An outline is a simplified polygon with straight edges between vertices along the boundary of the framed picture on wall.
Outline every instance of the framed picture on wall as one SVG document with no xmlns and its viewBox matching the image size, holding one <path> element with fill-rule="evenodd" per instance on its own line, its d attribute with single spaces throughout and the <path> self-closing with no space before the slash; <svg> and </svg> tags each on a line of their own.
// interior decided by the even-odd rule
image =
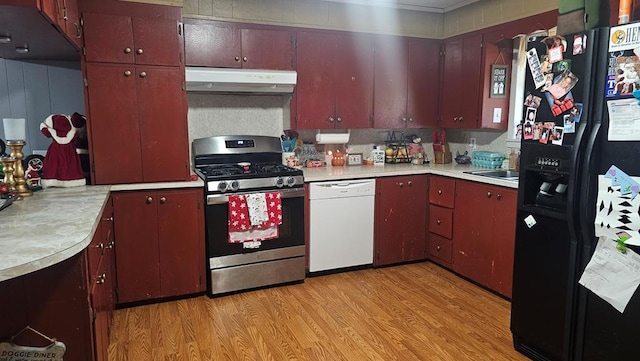
<svg viewBox="0 0 640 361">
<path fill-rule="evenodd" d="M 492 64 L 491 69 L 490 98 L 502 98 L 506 97 L 507 85 L 507 78 L 508 66 L 506 65 Z"/>
</svg>

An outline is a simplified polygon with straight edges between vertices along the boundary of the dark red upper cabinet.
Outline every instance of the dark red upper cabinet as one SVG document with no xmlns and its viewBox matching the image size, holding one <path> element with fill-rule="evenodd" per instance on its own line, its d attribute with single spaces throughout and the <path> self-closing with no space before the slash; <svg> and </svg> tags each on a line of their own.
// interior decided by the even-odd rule
<svg viewBox="0 0 640 361">
<path fill-rule="evenodd" d="M 406 127 L 407 114 L 406 111 L 407 89 L 408 49 L 408 43 L 404 38 L 395 36 L 380 36 L 375 39 L 375 46 L 374 67 L 375 71 L 374 80 L 374 128 L 402 128 Z"/>
<path fill-rule="evenodd" d="M 375 45 L 374 125 L 375 128 L 422 128 L 435 126 L 438 106 L 439 52 L 439 42 L 434 40 L 405 38 L 392 36 L 380 36 L 376 38 Z"/>
<path fill-rule="evenodd" d="M 372 49 L 372 41 L 370 36 L 328 32 L 298 32 L 297 37 L 297 63 L 298 81 L 296 87 L 297 108 L 296 127 L 300 129 L 369 128 L 372 108 L 373 60 L 371 55 Z"/>
<path fill-rule="evenodd" d="M 230 68 L 265 69 L 278 70 L 290 70 L 295 68 L 294 53 L 294 43 L 295 35 L 292 31 L 283 30 L 255 28 L 241 28 L 236 24 L 222 23 L 203 20 L 187 19 L 185 23 L 185 47 L 186 65 L 191 66 L 204 66 Z"/>
<path fill-rule="evenodd" d="M 298 39 L 297 58 L 298 62 L 297 67 L 298 78 L 296 87 L 297 103 L 296 127 L 300 129 L 333 128 L 335 121 L 335 91 L 334 77 L 336 42 L 335 35 L 322 33 L 308 32 L 300 32 L 296 35 Z"/>
<path fill-rule="evenodd" d="M 242 68 L 252 69 L 291 70 L 295 68 L 294 57 L 294 40 L 295 36 L 293 32 L 281 30 L 249 29 L 241 29 L 242 49 Z"/>
<path fill-rule="evenodd" d="M 181 55 L 181 38 L 179 34 L 179 24 L 177 20 L 161 18 L 151 18 L 131 17 L 123 15 L 96 13 L 83 13 L 83 23 L 85 38 L 85 61 L 90 62 L 102 62 L 148 64 L 172 66 L 179 66 Z"/>
<path fill-rule="evenodd" d="M 441 114 L 438 126 L 446 128 L 476 128 L 478 123 L 479 102 L 480 102 L 479 92 L 481 77 L 480 69 L 482 50 L 482 34 L 475 34 L 444 42 L 441 102 Z"/>
<path fill-rule="evenodd" d="M 432 40 L 413 39 L 409 41 L 408 85 L 407 100 L 407 121 L 406 126 L 410 128 L 428 128 L 436 126 L 438 111 L 439 77 L 440 42 Z"/>
</svg>

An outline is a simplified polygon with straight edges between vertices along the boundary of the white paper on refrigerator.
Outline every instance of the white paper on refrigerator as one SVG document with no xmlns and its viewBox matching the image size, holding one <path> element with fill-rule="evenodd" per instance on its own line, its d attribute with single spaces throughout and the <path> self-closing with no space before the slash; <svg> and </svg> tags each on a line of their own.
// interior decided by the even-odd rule
<svg viewBox="0 0 640 361">
<path fill-rule="evenodd" d="M 608 141 L 640 141 L 640 105 L 638 105 L 638 100 L 634 98 L 627 98 L 625 99 L 607 100 L 609 121 Z"/>
<path fill-rule="evenodd" d="M 597 244 L 596 249 L 590 261 L 587 265 L 579 281 L 579 283 L 596 294 L 611 305 L 622 314 L 637 288 L 640 283 L 640 255 L 629 249 L 624 253 L 618 251 L 616 247 L 617 243 L 606 237 L 600 237 Z"/>
<path fill-rule="evenodd" d="M 616 240 L 623 234 L 628 237 L 625 244 L 636 245 L 640 245 L 640 214 L 638 213 L 640 208 L 640 196 L 633 197 L 633 194 L 622 194 L 620 190 L 621 186 L 612 184 L 612 180 L 603 175 L 598 175 L 598 190 L 594 225 L 596 237 L 606 237 Z M 638 182 L 640 178 L 636 177 L 629 177 Z"/>
</svg>

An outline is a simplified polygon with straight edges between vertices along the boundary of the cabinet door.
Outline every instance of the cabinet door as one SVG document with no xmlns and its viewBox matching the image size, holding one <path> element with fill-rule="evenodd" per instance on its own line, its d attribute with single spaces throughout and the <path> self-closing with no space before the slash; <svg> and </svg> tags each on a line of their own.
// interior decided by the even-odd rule
<svg viewBox="0 0 640 361">
<path fill-rule="evenodd" d="M 204 238 L 203 210 L 200 205 L 203 199 L 201 188 L 191 190 L 182 190 L 162 191 L 158 192 L 158 243 L 160 258 L 160 275 L 162 295 L 164 297 L 196 293 L 204 290 L 205 251 Z"/>
<path fill-rule="evenodd" d="M 380 36 L 375 39 L 374 70 L 375 68 L 374 83 L 374 128 L 402 128 L 406 127 L 407 119 L 406 109 L 407 105 L 407 82 L 408 56 L 409 54 L 407 41 L 400 37 L 390 36 Z"/>
<path fill-rule="evenodd" d="M 187 180 L 189 176 L 189 170 L 187 124 L 186 115 L 183 109 L 184 99 L 184 93 L 181 87 L 183 75 L 179 68 L 168 67 L 138 66 L 136 70 L 136 83 L 140 132 L 142 171 L 143 181 L 149 182 Z"/>
<path fill-rule="evenodd" d="M 221 26 L 201 21 L 190 20 L 184 24 L 185 38 L 185 59 L 186 65 L 193 66 L 206 66 L 232 68 L 241 68 L 241 43 L 240 32 L 237 28 L 229 26 Z"/>
<path fill-rule="evenodd" d="M 456 184 L 456 207 L 454 215 L 453 251 L 454 267 L 455 271 L 475 281 L 488 286 L 491 275 L 491 264 L 492 260 L 490 246 L 493 228 L 492 224 L 495 196 L 493 189 L 482 184 L 462 181 Z"/>
<path fill-rule="evenodd" d="M 24 278 L 20 277 L 6 280 L 0 282 L 0 294 L 3 295 L 0 299 L 0 313 L 2 317 L 2 322 L 0 322 L 0 339 L 8 339 L 29 324 L 26 306 Z M 21 343 L 22 338 L 15 341 Z M 10 297 L 5 295 L 11 295 Z"/>
<path fill-rule="evenodd" d="M 290 70 L 294 69 L 294 33 L 289 31 L 279 30 L 241 29 L 242 57 L 242 67 L 248 69 L 261 69 Z"/>
<path fill-rule="evenodd" d="M 464 102 L 469 100 L 462 97 L 463 91 L 461 88 L 463 84 L 461 69 L 462 69 L 463 43 L 462 39 L 459 38 L 454 40 L 449 40 L 444 42 L 444 49 L 441 84 L 441 100 L 439 126 L 445 128 L 456 128 L 462 126 L 458 120 L 461 115 L 461 108 Z"/>
<path fill-rule="evenodd" d="M 337 43 L 335 67 L 335 98 L 336 128 L 371 128 L 371 119 L 373 108 L 373 61 L 373 38 L 367 35 L 348 35 L 337 35 Z"/>
<path fill-rule="evenodd" d="M 406 227 L 406 222 L 403 218 L 401 210 L 405 207 L 404 200 L 402 196 L 404 190 L 399 187 L 399 177 L 392 177 L 390 178 L 380 178 L 376 180 L 375 214 L 374 237 L 374 265 L 379 266 L 392 264 L 402 262 L 403 248 L 402 230 Z"/>
<path fill-rule="evenodd" d="M 500 293 L 511 298 L 515 240 L 515 233 L 517 202 L 517 191 L 504 188 L 495 188 L 495 209 L 493 213 L 493 234 L 491 247 L 492 253 L 492 270 L 490 287 Z"/>
<path fill-rule="evenodd" d="M 118 303 L 125 303 L 160 297 L 161 296 L 160 279 L 159 251 L 158 247 L 157 194 L 152 192 L 134 192 L 132 193 L 117 193 L 113 196 L 114 216 L 114 227 L 116 243 L 117 292 L 118 298 Z"/>
<path fill-rule="evenodd" d="M 406 178 L 406 182 L 403 186 L 405 187 L 405 205 L 402 213 L 404 213 L 406 225 L 403 230 L 403 239 L 405 244 L 403 256 L 404 261 L 422 260 L 426 258 L 426 246 L 427 218 L 428 196 L 428 176 L 414 176 Z"/>
<path fill-rule="evenodd" d="M 128 16 L 91 13 L 83 13 L 83 28 L 85 40 L 85 61 L 90 62 L 135 63 L 134 52 L 134 42 L 132 26 L 132 19 Z"/>
<path fill-rule="evenodd" d="M 138 118 L 138 108 L 136 96 L 136 81 L 135 70 L 134 66 L 89 63 L 85 63 L 87 84 L 88 124 L 88 133 L 91 139 L 93 182 L 99 184 L 134 183 L 143 181 L 139 123 Z"/>
<path fill-rule="evenodd" d="M 431 128 L 436 127 L 438 111 L 439 95 L 439 76 L 440 42 L 432 40 L 409 40 L 409 47 L 408 82 L 407 105 L 407 127 L 414 128 Z"/>
<path fill-rule="evenodd" d="M 457 90 L 460 98 L 458 102 L 458 109 L 462 109 L 461 118 L 457 125 L 462 128 L 477 128 L 480 114 L 480 86 L 482 79 L 482 75 L 481 68 L 483 52 L 482 45 L 482 34 L 469 35 L 463 39 L 463 56 L 462 67 L 460 71 L 462 77 L 460 86 Z"/>
<path fill-rule="evenodd" d="M 91 306 L 94 310 L 93 329 L 93 341 L 95 348 L 95 361 L 105 361 L 109 358 L 107 353 L 109 342 L 108 331 L 109 325 L 108 296 L 108 292 L 106 280 L 92 278 L 93 281 L 91 285 L 90 298 Z M 104 269 L 104 258 L 101 258 L 100 266 L 102 267 L 102 272 L 106 273 L 106 269 Z"/>
<path fill-rule="evenodd" d="M 427 176 L 408 176 L 402 177 L 383 178 L 376 180 L 376 197 L 374 239 L 374 265 L 380 266 L 425 258 L 426 236 L 426 228 Z"/>
<path fill-rule="evenodd" d="M 297 51 L 297 65 L 298 79 L 296 87 L 297 101 L 296 127 L 300 129 L 323 129 L 335 127 L 335 85 L 334 81 L 336 42 L 336 36 L 332 34 L 305 32 L 298 32 L 297 37 L 298 46 Z"/>
<path fill-rule="evenodd" d="M 87 285 L 86 261 L 84 251 L 73 257 L 40 271 L 30 273 L 24 276 L 25 307 L 28 315 L 28 325 L 46 335 L 54 337 L 66 344 L 65 360 L 92 360 L 93 348 L 91 341 L 91 314 L 89 306 L 89 291 Z M 46 346 L 52 342 L 33 334 L 29 345 L 38 346 Z"/>
<path fill-rule="evenodd" d="M 67 36 L 78 49 L 81 49 L 83 45 L 82 36 L 82 30 L 80 24 L 80 15 L 77 0 L 64 0 L 65 14 L 65 32 Z"/>
<path fill-rule="evenodd" d="M 135 60 L 136 64 L 162 65 L 171 66 L 179 66 L 181 61 L 182 47 L 182 43 L 178 28 L 178 21 L 170 19 L 154 18 L 132 18 L 132 24 L 133 28 Z"/>
</svg>

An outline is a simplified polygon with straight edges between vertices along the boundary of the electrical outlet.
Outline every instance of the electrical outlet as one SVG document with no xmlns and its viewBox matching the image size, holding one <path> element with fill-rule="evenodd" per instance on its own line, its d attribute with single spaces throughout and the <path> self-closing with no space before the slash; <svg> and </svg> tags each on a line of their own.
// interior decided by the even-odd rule
<svg viewBox="0 0 640 361">
<path fill-rule="evenodd" d="M 469 141 L 468 147 L 471 149 L 477 149 L 476 138 L 470 138 Z"/>
</svg>

